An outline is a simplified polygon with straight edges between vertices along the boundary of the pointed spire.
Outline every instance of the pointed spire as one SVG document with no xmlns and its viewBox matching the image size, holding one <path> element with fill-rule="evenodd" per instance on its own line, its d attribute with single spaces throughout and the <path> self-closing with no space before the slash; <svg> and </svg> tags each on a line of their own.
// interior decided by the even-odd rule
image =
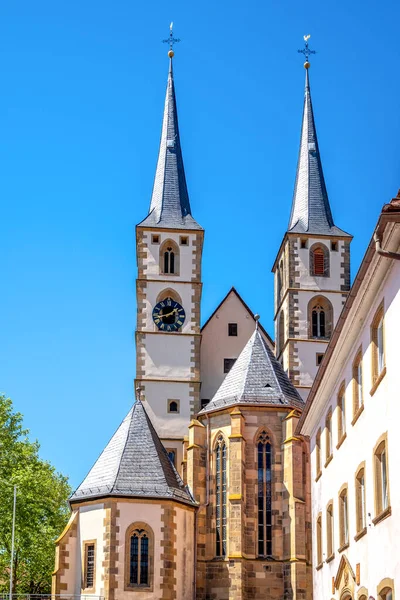
<svg viewBox="0 0 400 600">
<path fill-rule="evenodd" d="M 347 236 L 347 233 L 335 226 L 332 215 L 325 183 L 316 130 L 312 104 L 309 77 L 309 70 L 310 64 L 307 59 L 304 65 L 306 70 L 305 87 L 305 93 L 300 147 L 290 221 L 288 228 L 289 232 Z"/>
<path fill-rule="evenodd" d="M 159 438 L 139 398 L 133 406 L 84 480 L 70 498 L 71 502 L 83 501 L 87 499 L 111 496 L 162 498 L 170 498 L 193 505 L 194 501 L 188 489 L 183 483 Z"/>
<path fill-rule="evenodd" d="M 169 69 L 163 119 L 160 146 L 151 202 L 148 216 L 139 224 L 154 227 L 158 227 L 197 229 L 202 229 L 191 216 L 191 210 L 185 174 L 180 140 L 172 60 L 174 54 L 171 49 L 169 53 Z"/>
</svg>

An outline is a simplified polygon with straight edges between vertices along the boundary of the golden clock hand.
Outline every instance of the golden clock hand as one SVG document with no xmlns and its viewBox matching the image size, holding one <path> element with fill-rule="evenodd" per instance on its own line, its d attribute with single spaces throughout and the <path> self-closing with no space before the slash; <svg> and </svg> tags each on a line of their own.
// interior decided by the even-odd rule
<svg viewBox="0 0 400 600">
<path fill-rule="evenodd" d="M 162 314 L 161 317 L 168 317 L 172 315 L 176 312 L 177 312 L 177 309 L 173 309 L 170 313 Z"/>
</svg>

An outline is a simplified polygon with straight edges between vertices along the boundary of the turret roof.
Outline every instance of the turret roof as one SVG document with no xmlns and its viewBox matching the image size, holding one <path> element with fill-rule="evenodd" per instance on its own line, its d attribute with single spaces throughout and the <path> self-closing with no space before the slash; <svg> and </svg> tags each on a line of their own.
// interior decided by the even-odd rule
<svg viewBox="0 0 400 600">
<path fill-rule="evenodd" d="M 200 414 L 238 404 L 248 404 L 285 406 L 303 409 L 304 402 L 288 378 L 281 365 L 262 337 L 260 331 L 256 329 L 212 399 L 200 413 Z"/>
<path fill-rule="evenodd" d="M 70 498 L 71 502 L 83 501 L 88 499 L 108 496 L 174 499 L 185 503 L 196 504 L 188 488 L 184 484 L 169 458 L 166 450 L 162 444 L 141 402 L 137 400 L 84 480 Z"/>
<path fill-rule="evenodd" d="M 183 160 L 180 139 L 173 72 L 172 61 L 171 57 L 169 70 L 163 120 L 160 145 L 157 165 L 151 201 L 148 216 L 138 225 L 143 226 L 161 228 L 194 229 L 200 230 L 203 228 L 192 218 Z"/>
<path fill-rule="evenodd" d="M 287 232 L 343 236 L 350 236 L 334 224 L 325 183 L 317 136 L 312 104 L 309 80 L 309 69 L 306 68 L 305 92 L 301 138 L 295 185 L 290 220 Z"/>
</svg>

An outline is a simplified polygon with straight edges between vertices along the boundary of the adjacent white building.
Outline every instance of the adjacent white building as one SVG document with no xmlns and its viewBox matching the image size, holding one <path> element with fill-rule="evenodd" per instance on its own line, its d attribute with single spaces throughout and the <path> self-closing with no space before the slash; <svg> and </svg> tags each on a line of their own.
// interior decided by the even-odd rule
<svg viewBox="0 0 400 600">
<path fill-rule="evenodd" d="M 400 557 L 399 546 L 400 524 L 400 447 L 398 442 L 400 422 L 399 403 L 400 377 L 398 342 L 400 333 L 400 260 L 400 203 L 400 191 L 398 197 L 383 207 L 378 223 L 323 359 L 298 427 L 298 432 L 310 438 L 313 545 L 313 594 L 315 599 L 332 598 L 339 600 L 358 599 L 392 600 L 400 590 Z"/>
</svg>

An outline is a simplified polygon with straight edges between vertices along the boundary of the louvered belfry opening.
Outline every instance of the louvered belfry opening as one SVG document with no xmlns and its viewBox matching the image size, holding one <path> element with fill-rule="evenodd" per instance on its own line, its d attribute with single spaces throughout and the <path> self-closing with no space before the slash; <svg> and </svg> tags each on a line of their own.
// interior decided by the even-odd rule
<svg viewBox="0 0 400 600">
<path fill-rule="evenodd" d="M 315 276 L 325 277 L 329 277 L 330 273 L 330 254 L 328 248 L 323 244 L 319 243 L 314 245 L 310 248 L 309 255 L 309 265 L 310 275 Z"/>
<path fill-rule="evenodd" d="M 322 250 L 323 249 L 317 248 L 314 252 L 314 274 L 317 275 L 324 275 L 324 254 Z"/>
</svg>

